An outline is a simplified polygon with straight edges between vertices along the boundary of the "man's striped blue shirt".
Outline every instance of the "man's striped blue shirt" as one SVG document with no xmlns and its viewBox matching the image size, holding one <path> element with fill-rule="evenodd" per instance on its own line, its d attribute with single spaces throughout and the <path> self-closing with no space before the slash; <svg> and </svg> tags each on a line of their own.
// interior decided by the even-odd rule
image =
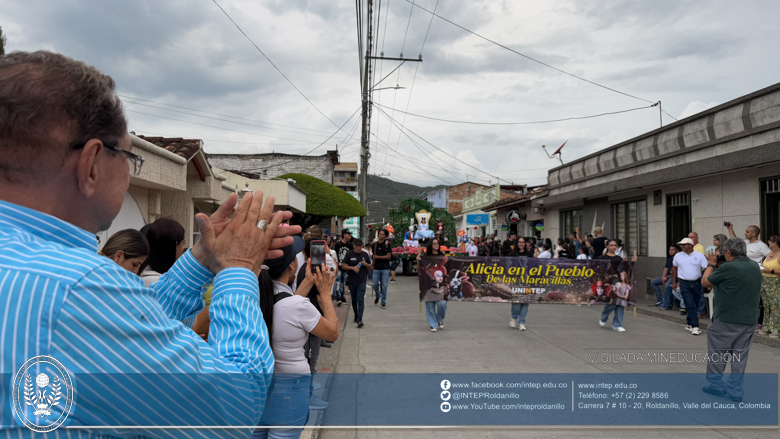
<svg viewBox="0 0 780 439">
<path fill-rule="evenodd" d="M 0 364 L 5 382 L 0 387 L 0 401 L 5 402 L 1 422 L 5 435 L 27 434 L 31 432 L 18 424 L 9 409 L 10 378 L 26 360 L 39 355 L 49 355 L 60 361 L 76 378 L 77 395 L 69 425 L 117 425 L 131 419 L 139 425 L 158 425 L 162 416 L 172 425 L 190 424 L 193 416 L 205 425 L 254 425 L 261 415 L 274 362 L 267 330 L 260 309 L 257 277 L 247 268 L 226 268 L 215 277 L 210 313 L 211 323 L 208 343 L 180 322 L 196 315 L 202 308 L 201 287 L 214 276 L 187 251 L 152 288 L 146 288 L 140 278 L 125 270 L 108 258 L 98 255 L 95 235 L 59 219 L 12 203 L 0 201 Z M 141 434 L 165 437 L 244 437 L 250 430 L 196 431 L 154 430 Z M 154 379 L 161 374 L 174 374 L 170 393 L 159 391 Z M 63 436 L 92 437 L 90 431 L 61 428 L 53 433 Z M 86 384 L 79 386 L 78 374 L 112 374 Z"/>
</svg>

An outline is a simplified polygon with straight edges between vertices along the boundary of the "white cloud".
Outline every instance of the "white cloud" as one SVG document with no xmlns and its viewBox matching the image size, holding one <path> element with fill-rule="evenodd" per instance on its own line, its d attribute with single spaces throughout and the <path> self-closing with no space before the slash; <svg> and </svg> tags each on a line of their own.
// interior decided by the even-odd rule
<svg viewBox="0 0 780 439">
<path fill-rule="evenodd" d="M 84 0 L 75 3 L 31 0 L 3 3 L 3 29 L 8 35 L 8 50 L 53 49 L 98 67 L 115 78 L 121 94 L 242 118 L 202 114 L 219 120 L 170 111 L 193 111 L 169 107 L 151 108 L 128 103 L 126 109 L 155 115 L 128 113 L 131 131 L 206 139 L 206 149 L 213 153 L 281 151 L 300 154 L 326 142 L 315 154 L 340 144 L 348 161 L 358 161 L 356 150 L 360 132 L 347 143 L 344 132 L 325 140 L 337 129 L 297 93 L 211 2 L 153 1 L 115 2 Z M 711 8 L 683 0 L 597 2 L 591 5 L 573 0 L 544 2 L 475 0 L 468 2 L 439 2 L 437 13 L 482 35 L 556 67 L 651 102 L 662 100 L 665 111 L 684 117 L 775 83 L 780 57 L 765 56 L 775 51 L 776 18 L 780 3 L 727 2 Z M 378 47 L 388 56 L 416 57 L 422 49 L 423 63 L 406 63 L 382 84 L 407 88 L 377 92 L 373 98 L 384 105 L 431 117 L 481 122 L 524 122 L 593 115 L 642 107 L 649 104 L 576 79 L 504 50 L 403 2 L 382 2 Z M 422 152 L 378 111 L 373 110 L 372 142 L 388 143 L 398 154 L 372 146 L 372 173 L 390 173 L 390 178 L 430 184 L 489 177 L 451 158 L 452 154 L 484 171 L 518 183 L 539 184 L 558 160 L 548 160 L 540 145 L 557 147 L 568 139 L 563 156 L 567 162 L 659 127 L 657 107 L 602 117 L 536 125 L 472 125 L 444 123 L 395 112 L 392 118 L 447 153 L 442 153 L 415 137 Z M 340 126 L 361 103 L 354 4 L 305 0 L 280 0 L 261 2 L 218 1 L 263 51 L 327 117 Z M 376 81 L 399 65 L 394 61 L 379 61 Z M 94 23 L 112 23 L 111 32 L 95 33 Z M 418 4 L 432 10 L 436 0 L 418 0 Z M 350 132 L 353 119 L 343 129 Z"/>
</svg>

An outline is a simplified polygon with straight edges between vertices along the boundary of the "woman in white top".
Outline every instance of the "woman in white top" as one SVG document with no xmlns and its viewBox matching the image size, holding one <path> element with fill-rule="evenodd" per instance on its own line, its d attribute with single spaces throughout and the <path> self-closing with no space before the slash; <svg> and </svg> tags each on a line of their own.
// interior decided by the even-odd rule
<svg viewBox="0 0 780 439">
<path fill-rule="evenodd" d="M 303 248 L 304 242 L 296 236 L 293 244 L 284 248 L 282 257 L 266 261 L 259 277 L 261 310 L 271 339 L 271 347 L 275 358 L 274 375 L 259 426 L 301 426 L 301 429 L 257 429 L 252 438 L 298 438 L 306 421 L 309 409 L 310 369 L 303 348 L 311 333 L 328 341 L 335 341 L 339 336 L 338 322 L 330 296 L 331 287 L 335 277 L 325 266 L 317 267 L 318 273 L 314 274 L 308 269 L 305 277 L 294 294 L 290 286 L 295 278 L 298 266 L 296 256 Z M 316 283 L 319 293 L 318 300 L 323 316 L 306 297 Z"/>
</svg>

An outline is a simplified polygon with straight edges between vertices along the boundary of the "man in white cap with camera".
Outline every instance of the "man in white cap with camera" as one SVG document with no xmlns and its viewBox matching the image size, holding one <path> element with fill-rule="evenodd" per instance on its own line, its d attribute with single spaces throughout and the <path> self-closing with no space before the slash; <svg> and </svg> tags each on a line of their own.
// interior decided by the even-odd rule
<svg viewBox="0 0 780 439">
<path fill-rule="evenodd" d="M 688 238 L 684 238 L 678 243 L 682 250 L 676 254 L 673 260 L 672 278 L 673 282 L 672 288 L 675 290 L 679 287 L 684 300 L 687 311 L 687 323 L 686 330 L 691 331 L 693 335 L 700 335 L 699 325 L 697 312 L 700 300 L 703 300 L 703 293 L 701 281 L 702 274 L 702 270 L 706 268 L 708 264 L 707 259 L 700 253 L 693 250 L 695 245 L 692 239 Z"/>
</svg>

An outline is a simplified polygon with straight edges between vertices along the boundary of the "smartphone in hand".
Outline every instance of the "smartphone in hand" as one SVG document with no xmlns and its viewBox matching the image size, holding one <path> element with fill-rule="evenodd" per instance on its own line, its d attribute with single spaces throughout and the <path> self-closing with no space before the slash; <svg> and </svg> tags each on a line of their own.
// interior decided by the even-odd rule
<svg viewBox="0 0 780 439">
<path fill-rule="evenodd" d="M 316 267 L 320 267 L 326 263 L 326 241 L 322 240 L 314 240 L 310 242 L 310 249 L 311 265 L 310 269 L 312 273 L 316 273 Z"/>
</svg>

